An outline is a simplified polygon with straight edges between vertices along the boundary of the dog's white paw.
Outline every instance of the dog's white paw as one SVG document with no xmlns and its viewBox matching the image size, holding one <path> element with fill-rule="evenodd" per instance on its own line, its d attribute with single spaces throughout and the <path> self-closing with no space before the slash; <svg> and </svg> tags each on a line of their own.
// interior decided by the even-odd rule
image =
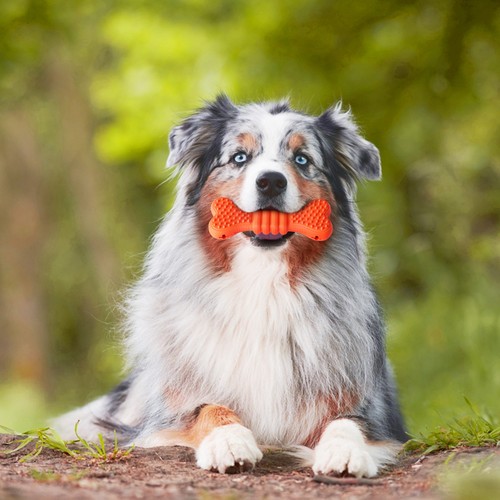
<svg viewBox="0 0 500 500">
<path fill-rule="evenodd" d="M 341 438 L 335 438 L 327 443 L 320 443 L 315 450 L 315 459 L 313 467 L 314 474 L 326 474 L 330 473 L 341 474 L 346 472 L 357 477 L 372 477 L 377 475 L 378 468 L 375 462 L 367 451 L 355 443 L 351 441 Z"/>
<path fill-rule="evenodd" d="M 314 459 L 313 470 L 315 474 L 325 474 L 332 473 L 337 474 L 348 473 L 359 478 L 376 476 L 379 468 L 376 461 L 370 453 L 370 449 L 361 431 L 356 423 L 350 420 L 343 419 L 334 421 L 327 427 L 314 451 Z"/>
<path fill-rule="evenodd" d="M 239 470 L 247 470 L 253 468 L 256 463 L 261 460 L 263 455 L 261 451 L 258 447 L 252 432 L 247 428 L 239 424 L 230 424 L 215 428 L 209 435 L 205 437 L 196 451 L 197 464 L 200 468 L 217 471 L 221 473 L 230 472 L 236 472 Z"/>
</svg>

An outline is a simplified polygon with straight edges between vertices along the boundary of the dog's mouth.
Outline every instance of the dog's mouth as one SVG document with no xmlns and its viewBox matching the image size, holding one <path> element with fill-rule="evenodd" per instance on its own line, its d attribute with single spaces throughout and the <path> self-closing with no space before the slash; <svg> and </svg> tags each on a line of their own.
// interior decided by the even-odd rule
<svg viewBox="0 0 500 500">
<path fill-rule="evenodd" d="M 331 236 L 333 229 L 330 218 L 331 208 L 326 200 L 318 199 L 310 202 L 297 212 L 280 212 L 275 206 L 260 208 L 253 212 L 245 212 L 238 208 L 233 201 L 227 198 L 221 197 L 212 201 L 211 210 L 213 216 L 208 225 L 209 234 L 217 239 L 222 240 L 229 238 L 240 232 L 255 246 L 267 248 L 278 247 L 285 244 L 296 232 L 315 241 L 324 241 Z"/>
<path fill-rule="evenodd" d="M 293 232 L 289 232 L 285 235 L 279 234 L 273 234 L 271 233 L 267 234 L 261 233 L 257 234 L 252 231 L 246 231 L 242 233 L 250 239 L 251 243 L 256 246 L 266 248 L 271 248 L 278 247 L 286 243 L 295 233 Z"/>
</svg>

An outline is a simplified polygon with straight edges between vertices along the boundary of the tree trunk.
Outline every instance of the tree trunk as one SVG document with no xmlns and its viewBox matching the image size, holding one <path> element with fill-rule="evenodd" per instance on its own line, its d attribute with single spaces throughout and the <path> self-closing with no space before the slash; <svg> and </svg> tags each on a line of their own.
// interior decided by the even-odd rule
<svg viewBox="0 0 500 500">
<path fill-rule="evenodd" d="M 42 261 L 47 222 L 44 216 L 43 161 L 35 131 L 29 115 L 19 108 L 17 110 L 3 113 L 0 117 L 0 297 L 1 330 L 0 370 L 16 378 L 26 379 L 44 384 L 48 383 L 47 343 L 48 333 L 44 291 L 41 284 L 43 279 Z"/>
</svg>

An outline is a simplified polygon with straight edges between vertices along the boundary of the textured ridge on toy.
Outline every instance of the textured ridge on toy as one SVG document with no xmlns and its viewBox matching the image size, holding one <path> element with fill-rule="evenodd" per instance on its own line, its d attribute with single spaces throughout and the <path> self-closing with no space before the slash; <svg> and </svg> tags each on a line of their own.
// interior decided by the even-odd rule
<svg viewBox="0 0 500 500">
<path fill-rule="evenodd" d="M 289 232 L 299 233 L 317 241 L 323 241 L 329 238 L 334 230 L 329 217 L 331 212 L 330 204 L 324 199 L 313 200 L 298 212 L 290 213 L 280 212 L 276 210 L 261 210 L 251 213 L 242 211 L 230 199 L 221 197 L 214 200 L 211 205 L 212 218 L 209 223 L 209 232 L 215 239 L 227 239 L 241 232 L 252 231 L 256 234 L 272 235 L 285 235 Z"/>
</svg>

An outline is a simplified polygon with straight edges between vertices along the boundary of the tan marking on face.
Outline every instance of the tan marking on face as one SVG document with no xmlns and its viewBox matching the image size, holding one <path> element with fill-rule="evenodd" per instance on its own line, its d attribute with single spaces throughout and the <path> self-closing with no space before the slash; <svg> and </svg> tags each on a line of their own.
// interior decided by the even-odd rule
<svg viewBox="0 0 500 500">
<path fill-rule="evenodd" d="M 238 142 L 242 147 L 245 151 L 250 152 L 254 151 L 257 149 L 258 145 L 256 137 L 252 134 L 247 132 L 248 133 L 242 133 L 237 136 L 237 140 Z"/>
<path fill-rule="evenodd" d="M 299 284 L 301 279 L 307 268 L 319 260 L 325 251 L 327 243 L 324 241 L 320 242 L 314 241 L 302 235 L 295 233 L 288 242 L 288 246 L 285 252 L 285 256 L 288 266 L 288 278 L 291 286 L 294 290 Z"/>
<path fill-rule="evenodd" d="M 197 230 L 199 239 L 207 257 L 215 272 L 228 272 L 231 268 L 231 264 L 234 248 L 237 243 L 236 239 L 219 240 L 212 237 L 208 230 L 208 225 L 212 216 L 210 208 L 211 204 L 216 198 L 225 197 L 234 200 L 239 196 L 241 190 L 242 180 L 241 176 L 235 179 L 226 181 L 219 181 L 216 173 L 212 173 L 202 190 L 200 200 L 197 209 Z"/>
<path fill-rule="evenodd" d="M 300 193 L 302 198 L 309 201 L 316 199 L 324 199 L 332 205 L 333 197 L 330 190 L 320 185 L 316 182 L 305 178 L 299 173 L 295 167 L 288 165 L 286 167 L 287 174 L 291 176 Z"/>
<path fill-rule="evenodd" d="M 296 133 L 291 135 L 288 142 L 288 146 L 290 150 L 295 151 L 303 147 L 306 141 L 305 140 L 304 136 L 298 133 Z"/>
<path fill-rule="evenodd" d="M 291 286 L 295 288 L 300 280 L 301 275 L 306 271 L 308 267 L 318 261 L 323 254 L 326 248 L 328 240 L 322 242 L 314 241 L 303 235 L 295 234 L 287 244 L 285 255 L 288 265 L 288 275 Z M 304 200 L 304 206 L 311 201 L 317 199 L 323 199 L 329 202 L 332 210 L 330 218 L 335 232 L 336 205 L 332 194 L 330 190 L 314 181 L 306 179 L 300 175 L 294 167 L 287 166 L 287 172 L 292 178 L 300 193 L 301 199 Z"/>
</svg>

